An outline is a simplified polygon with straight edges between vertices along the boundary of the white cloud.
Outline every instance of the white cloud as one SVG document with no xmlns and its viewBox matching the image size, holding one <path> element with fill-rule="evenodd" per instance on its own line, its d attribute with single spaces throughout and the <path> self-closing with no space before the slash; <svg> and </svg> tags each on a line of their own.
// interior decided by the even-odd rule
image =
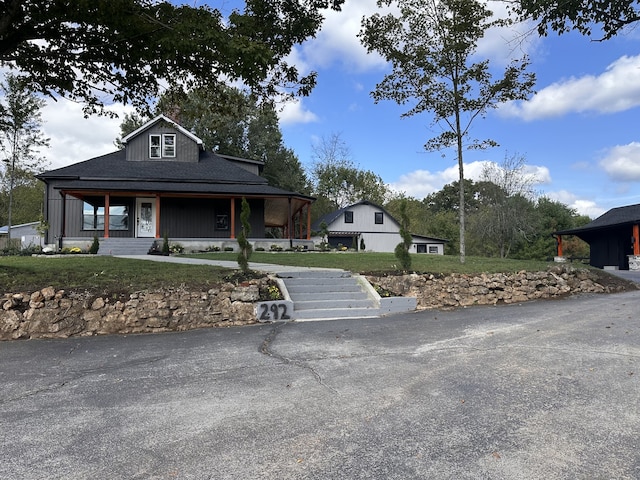
<svg viewBox="0 0 640 480">
<path fill-rule="evenodd" d="M 112 118 L 95 115 L 85 119 L 82 110 L 82 105 L 63 99 L 56 101 L 49 100 L 42 112 L 44 135 L 50 138 L 50 148 L 42 152 L 49 162 L 50 169 L 57 168 L 82 161 L 111 152 L 115 150 L 114 142 L 120 131 L 120 124 L 125 114 L 133 111 L 132 107 L 125 107 L 121 105 L 112 105 L 105 108 L 109 111 L 118 114 L 120 118 Z"/>
<path fill-rule="evenodd" d="M 538 47 L 541 43 L 540 36 L 528 34 L 534 27 L 532 22 L 521 22 L 505 26 L 492 28 L 486 31 L 484 36 L 478 43 L 476 52 L 476 56 L 486 59 L 487 58 L 500 65 L 506 65 L 515 59 L 519 59 L 526 55 L 531 55 Z M 495 19 L 505 19 L 509 16 L 507 2 L 494 2 L 489 3 L 488 7 L 493 13 Z"/>
<path fill-rule="evenodd" d="M 350 69 L 362 71 L 372 69 L 379 69 L 386 65 L 385 60 L 376 53 L 368 54 L 357 36 L 361 29 L 361 21 L 363 17 L 370 16 L 378 11 L 375 0 L 359 0 L 355 2 L 346 2 L 340 12 L 331 11 L 327 12 L 321 29 L 315 38 L 304 43 L 301 54 L 307 64 L 311 64 L 313 68 L 328 67 L 337 62 Z"/>
<path fill-rule="evenodd" d="M 407 195 L 419 199 L 425 198 L 428 194 L 441 190 L 444 185 L 458 181 L 459 174 L 457 165 L 454 165 L 439 172 L 431 172 L 427 170 L 417 170 L 403 175 L 395 182 L 389 184 L 390 188 L 397 192 L 403 192 Z M 545 184 L 551 182 L 551 174 L 546 166 L 525 165 L 524 173 L 528 175 L 532 175 L 535 180 L 534 184 Z M 464 178 L 478 181 L 482 179 L 484 167 L 489 161 L 475 161 L 464 165 Z"/>
<path fill-rule="evenodd" d="M 640 142 L 633 142 L 629 144 L 616 146 L 608 150 L 605 157 L 600 162 L 601 166 L 609 176 L 609 177 L 615 181 L 629 182 L 640 181 Z"/>
<path fill-rule="evenodd" d="M 299 98 L 294 101 L 287 102 L 278 113 L 280 122 L 282 125 L 286 125 L 304 123 L 310 123 L 318 121 L 317 115 L 305 108 L 303 104 L 303 99 Z"/>
<path fill-rule="evenodd" d="M 605 213 L 606 209 L 599 206 L 592 200 L 581 198 L 574 194 L 566 190 L 562 190 L 558 191 L 545 193 L 545 196 L 550 199 L 561 203 L 576 211 L 580 215 L 585 215 L 593 219 L 594 219 Z"/>
<path fill-rule="evenodd" d="M 503 105 L 500 111 L 503 115 L 518 117 L 528 120 L 562 116 L 568 113 L 582 113 L 586 112 L 611 113 L 627 110 L 635 107 L 640 106 L 640 55 L 635 57 L 623 56 L 608 66 L 604 72 L 597 76 L 593 75 L 587 75 L 580 77 L 573 77 L 552 84 L 539 91 L 531 100 L 523 102 L 514 102 Z"/>
</svg>

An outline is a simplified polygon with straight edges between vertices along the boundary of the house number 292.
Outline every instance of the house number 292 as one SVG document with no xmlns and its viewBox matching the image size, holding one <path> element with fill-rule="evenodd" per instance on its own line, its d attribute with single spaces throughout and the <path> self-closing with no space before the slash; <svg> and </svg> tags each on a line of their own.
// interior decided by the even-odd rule
<svg viewBox="0 0 640 480">
<path fill-rule="evenodd" d="M 256 316 L 258 321 L 264 322 L 282 320 L 292 320 L 291 314 L 293 309 L 293 303 L 289 301 L 276 301 L 274 302 L 264 302 L 256 304 Z"/>
</svg>

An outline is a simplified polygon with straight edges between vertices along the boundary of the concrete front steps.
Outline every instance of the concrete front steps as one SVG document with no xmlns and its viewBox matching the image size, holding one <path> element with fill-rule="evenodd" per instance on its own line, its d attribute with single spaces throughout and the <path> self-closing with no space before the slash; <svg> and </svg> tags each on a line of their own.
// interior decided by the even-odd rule
<svg viewBox="0 0 640 480">
<path fill-rule="evenodd" d="M 123 238 L 111 237 L 100 239 L 100 246 L 98 251 L 98 255 L 146 255 L 151 247 L 155 239 L 153 238 Z"/>
<path fill-rule="evenodd" d="M 374 289 L 364 277 L 340 270 L 309 270 L 303 271 L 282 272 L 277 275 L 285 300 L 293 301 L 293 309 L 292 320 L 301 321 L 353 318 L 364 318 L 377 317 L 385 314 L 416 310 L 416 299 L 411 297 L 399 297 L 381 298 Z"/>
</svg>

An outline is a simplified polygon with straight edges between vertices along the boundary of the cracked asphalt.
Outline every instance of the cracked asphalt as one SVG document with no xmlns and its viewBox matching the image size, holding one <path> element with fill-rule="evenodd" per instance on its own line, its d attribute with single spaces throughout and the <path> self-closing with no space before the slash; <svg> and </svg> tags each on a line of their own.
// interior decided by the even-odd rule
<svg viewBox="0 0 640 480">
<path fill-rule="evenodd" d="M 0 478 L 5 479 L 613 479 L 640 479 L 640 291 L 609 295 L 592 295 L 506 306 L 469 308 L 450 312 L 430 311 L 374 319 L 274 324 L 162 334 L 0 342 Z"/>
</svg>

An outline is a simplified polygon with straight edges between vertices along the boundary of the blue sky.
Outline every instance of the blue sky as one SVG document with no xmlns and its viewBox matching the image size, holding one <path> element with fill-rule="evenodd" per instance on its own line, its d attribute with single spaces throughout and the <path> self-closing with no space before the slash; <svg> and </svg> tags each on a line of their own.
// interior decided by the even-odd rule
<svg viewBox="0 0 640 480">
<path fill-rule="evenodd" d="M 489 58 L 496 67 L 503 67 L 509 55 L 527 53 L 531 62 L 530 70 L 537 74 L 536 94 L 527 101 L 503 106 L 475 122 L 471 132 L 473 138 L 491 138 L 501 145 L 495 149 L 465 153 L 465 177 L 478 180 L 484 161 L 500 162 L 507 156 L 524 156 L 528 169 L 539 179 L 535 187 L 539 193 L 560 201 L 593 218 L 614 207 L 640 202 L 640 135 L 637 130 L 640 99 L 640 30 L 629 29 L 611 40 L 602 43 L 577 34 L 539 38 L 535 33 L 517 41 L 532 26 L 520 25 L 515 28 L 490 33 L 480 46 L 477 58 Z M 388 71 L 388 66 L 377 55 L 368 55 L 357 39 L 361 18 L 376 11 L 375 0 L 348 0 L 341 13 L 329 13 L 317 37 L 296 48 L 289 58 L 305 73 L 312 70 L 318 71 L 318 84 L 312 95 L 282 108 L 281 127 L 286 145 L 294 150 L 305 167 L 311 167 L 313 144 L 337 133 L 349 148 L 353 162 L 360 168 L 373 171 L 394 189 L 420 199 L 459 177 L 453 151 L 427 153 L 422 147 L 434 134 L 429 113 L 403 119 L 399 116 L 407 109 L 392 102 L 374 103 L 369 93 Z M 51 167 L 58 167 L 110 152 L 119 130 L 119 121 L 100 117 L 83 119 L 80 105 L 61 100 L 48 104 L 44 111 L 45 131 L 52 141 L 52 149 L 46 154 Z M 493 1 L 489 7 L 498 13 L 503 7 Z M 131 110 L 114 104 L 113 110 L 120 113 Z"/>
</svg>

